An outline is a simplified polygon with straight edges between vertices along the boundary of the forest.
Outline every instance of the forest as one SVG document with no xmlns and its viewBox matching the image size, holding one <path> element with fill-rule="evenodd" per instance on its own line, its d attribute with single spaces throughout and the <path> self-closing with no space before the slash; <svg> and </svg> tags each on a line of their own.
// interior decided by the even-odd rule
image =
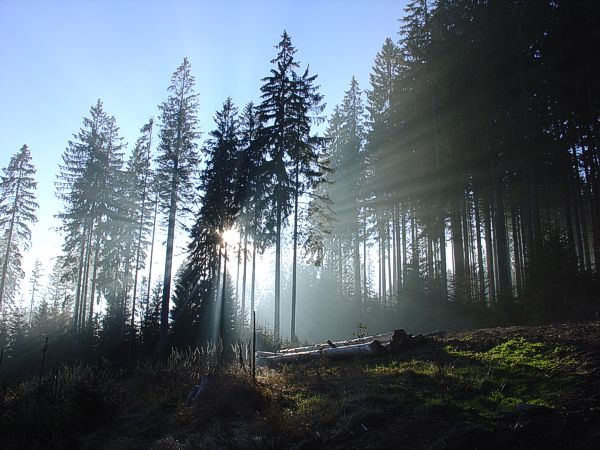
<svg viewBox="0 0 600 450">
<path fill-rule="evenodd" d="M 129 149 L 116 120 L 98 99 L 65 146 L 55 182 L 62 253 L 49 270 L 47 286 L 37 283 L 44 269 L 38 260 L 30 275 L 29 292 L 23 293 L 23 253 L 30 250 L 32 225 L 37 221 L 35 150 L 23 144 L 4 167 L 0 187 L 0 381 L 4 387 L 0 402 L 8 402 L 7 386 L 33 376 L 36 381 L 73 363 L 131 371 L 141 365 L 173 361 L 185 354 L 219 355 L 217 365 L 248 357 L 254 324 L 256 349 L 268 351 L 328 339 L 346 339 L 403 328 L 414 333 L 598 319 L 600 283 L 600 60 L 600 4 L 592 1 L 540 0 L 523 1 L 413 0 L 398 23 L 398 35 L 387 38 L 373 58 L 369 84 L 361 87 L 351 73 L 342 102 L 327 117 L 319 77 L 285 30 L 275 43 L 271 62 L 266 61 L 256 101 L 241 106 L 228 96 L 210 124 L 199 124 L 198 113 L 202 97 L 196 88 L 193 64 L 186 57 L 174 71 L 155 116 L 152 110 Z M 256 292 L 256 275 L 268 254 L 273 261 L 268 294 Z M 175 255 L 177 244 L 187 249 L 180 266 Z M 153 262 L 164 258 L 164 271 L 152 273 Z"/>
</svg>

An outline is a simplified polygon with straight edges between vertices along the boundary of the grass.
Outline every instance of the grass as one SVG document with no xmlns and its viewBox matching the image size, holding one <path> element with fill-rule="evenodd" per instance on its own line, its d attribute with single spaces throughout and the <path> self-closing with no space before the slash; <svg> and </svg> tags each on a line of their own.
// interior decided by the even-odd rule
<svg viewBox="0 0 600 450">
<path fill-rule="evenodd" d="M 446 427 L 457 423 L 489 431 L 504 422 L 512 422 L 524 411 L 541 411 L 561 409 L 561 399 L 575 395 L 582 382 L 573 371 L 576 361 L 572 347 L 529 341 L 523 338 L 514 338 L 498 344 L 485 351 L 461 350 L 451 345 L 442 346 L 436 354 L 425 358 L 362 360 L 331 363 L 325 360 L 300 366 L 287 367 L 279 371 L 263 371 L 259 379 L 264 385 L 277 386 L 275 398 L 289 421 L 300 424 L 307 430 L 320 430 L 320 439 L 336 440 L 346 436 L 358 436 L 372 427 L 387 423 L 417 423 L 421 428 L 438 420 L 445 421 Z M 468 339 L 458 344 L 469 345 Z"/>
<path fill-rule="evenodd" d="M 576 360 L 571 356 L 573 352 L 573 347 L 551 344 L 543 342 L 536 342 L 530 341 L 522 337 L 518 337 L 506 341 L 493 347 L 485 352 L 476 352 L 465 350 L 459 350 L 455 347 L 451 345 L 446 346 L 446 351 L 452 355 L 466 357 L 489 363 L 495 363 L 505 367 L 529 367 L 545 371 L 554 373 L 560 370 L 569 369 L 573 368 Z"/>
</svg>

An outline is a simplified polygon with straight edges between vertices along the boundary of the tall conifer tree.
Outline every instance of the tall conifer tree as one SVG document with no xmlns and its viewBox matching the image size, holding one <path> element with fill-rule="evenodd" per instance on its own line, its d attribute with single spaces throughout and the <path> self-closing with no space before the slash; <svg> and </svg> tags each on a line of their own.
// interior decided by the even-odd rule
<svg viewBox="0 0 600 450">
<path fill-rule="evenodd" d="M 318 167 L 318 152 L 323 140 L 310 134 L 312 125 L 322 110 L 322 98 L 315 83 L 316 75 L 309 75 L 308 68 L 302 74 L 298 74 L 299 63 L 294 59 L 296 50 L 292 44 L 290 36 L 284 31 L 279 42 L 275 47 L 278 52 L 276 58 L 271 61 L 274 67 L 270 70 L 270 76 L 263 78 L 264 85 L 260 88 L 262 101 L 259 107 L 259 113 L 262 124 L 262 143 L 266 146 L 269 158 L 265 164 L 265 169 L 269 176 L 271 215 L 266 219 L 269 226 L 275 229 L 275 288 L 274 329 L 277 336 L 280 332 L 281 258 L 281 235 L 283 224 L 293 208 L 295 213 L 294 225 L 294 281 L 295 274 L 297 239 L 297 214 L 298 198 L 304 191 L 314 187 L 321 175 L 322 168 Z M 295 281 L 293 282 L 292 316 L 295 314 Z"/>
<path fill-rule="evenodd" d="M 161 348 L 165 348 L 168 332 L 169 305 L 171 293 L 172 265 L 177 212 L 180 206 L 190 205 L 194 197 L 194 180 L 199 162 L 199 157 L 197 151 L 198 125 L 197 121 L 198 97 L 194 90 L 195 79 L 191 72 L 191 64 L 185 57 L 183 62 L 171 77 L 171 84 L 168 89 L 170 95 L 165 102 L 160 105 L 161 113 L 160 117 L 161 123 L 157 161 L 157 177 L 160 194 L 160 207 L 167 216 L 167 241 L 162 295 L 160 337 L 161 335 Z"/>
<path fill-rule="evenodd" d="M 36 212 L 38 206 L 35 195 L 37 184 L 34 177 L 36 170 L 31 161 L 31 154 L 27 145 L 23 145 L 19 151 L 12 157 L 7 167 L 3 169 L 3 173 L 0 185 L 0 230 L 4 230 L 0 236 L 0 264 L 1 268 L 0 281 L 0 309 L 4 302 L 14 300 L 17 292 L 19 281 L 23 276 L 21 265 L 22 252 L 30 247 L 31 237 L 30 225 L 37 221 Z"/>
</svg>

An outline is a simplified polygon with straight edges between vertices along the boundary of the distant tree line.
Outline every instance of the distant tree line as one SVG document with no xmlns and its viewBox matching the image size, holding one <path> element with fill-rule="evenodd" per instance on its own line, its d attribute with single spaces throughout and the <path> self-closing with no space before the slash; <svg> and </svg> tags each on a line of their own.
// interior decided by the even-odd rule
<svg viewBox="0 0 600 450">
<path fill-rule="evenodd" d="M 204 345 L 221 341 L 226 348 L 247 332 L 255 302 L 256 260 L 266 249 L 275 249 L 273 333 L 281 335 L 281 291 L 290 292 L 290 340 L 297 340 L 297 315 L 314 306 L 317 295 L 335 327 L 336 320 L 391 324 L 409 320 L 421 327 L 578 317 L 597 309 L 597 262 L 600 257 L 600 85 L 600 63 L 592 56 L 600 45 L 600 5 L 590 2 L 547 1 L 474 2 L 416 0 L 407 5 L 397 43 L 388 37 L 375 57 L 368 88 L 363 91 L 355 78 L 327 121 L 324 136 L 316 133 L 325 107 L 315 76 L 301 67 L 289 34 L 283 33 L 267 76 L 261 80 L 260 102 L 248 104 L 240 111 L 228 97 L 214 116 L 214 127 L 200 145 L 197 115 L 199 103 L 188 59 L 174 73 L 157 122 L 147 121 L 128 158 L 115 119 L 105 112 L 99 100 L 65 149 L 55 189 L 64 206 L 60 213 L 63 253 L 56 261 L 43 301 L 33 308 L 34 291 L 29 312 L 15 304 L 19 281 L 23 276 L 19 261 L 30 240 L 29 224 L 35 222 L 34 168 L 26 145 L 13 158 L 3 173 L 0 212 L 2 346 L 13 353 L 21 340 L 48 331 L 74 349 L 90 350 L 130 362 L 142 356 L 158 356 L 172 346 Z M 186 260 L 171 282 L 176 229 L 184 216 L 192 219 Z M 152 279 L 156 227 L 162 224 L 167 232 L 163 282 Z M 286 234 L 292 249 L 291 279 L 282 286 L 282 251 Z M 313 293 L 297 307 L 299 273 L 311 278 L 303 292 Z M 238 230 L 238 243 L 225 240 L 229 229 Z M 102 299 L 106 309 L 99 315 L 97 306 Z"/>
</svg>

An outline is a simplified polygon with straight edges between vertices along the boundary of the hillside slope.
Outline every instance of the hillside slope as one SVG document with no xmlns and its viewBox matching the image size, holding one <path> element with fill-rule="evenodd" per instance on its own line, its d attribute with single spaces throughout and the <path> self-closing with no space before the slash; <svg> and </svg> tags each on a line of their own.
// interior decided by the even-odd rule
<svg viewBox="0 0 600 450">
<path fill-rule="evenodd" d="M 531 327 L 495 328 L 437 334 L 381 356 L 333 360 L 326 358 L 259 369 L 255 385 L 247 369 L 235 368 L 211 372 L 205 392 L 195 401 L 184 400 L 197 380 L 199 362 L 197 353 L 175 355 L 166 366 L 141 365 L 134 373 L 118 372 L 106 367 L 72 367 L 37 387 L 37 382 L 5 391 L 0 428 L 6 448 L 87 448 L 110 449 L 267 448 L 495 448 L 500 449 L 597 448 L 600 438 L 600 321 Z"/>
</svg>

